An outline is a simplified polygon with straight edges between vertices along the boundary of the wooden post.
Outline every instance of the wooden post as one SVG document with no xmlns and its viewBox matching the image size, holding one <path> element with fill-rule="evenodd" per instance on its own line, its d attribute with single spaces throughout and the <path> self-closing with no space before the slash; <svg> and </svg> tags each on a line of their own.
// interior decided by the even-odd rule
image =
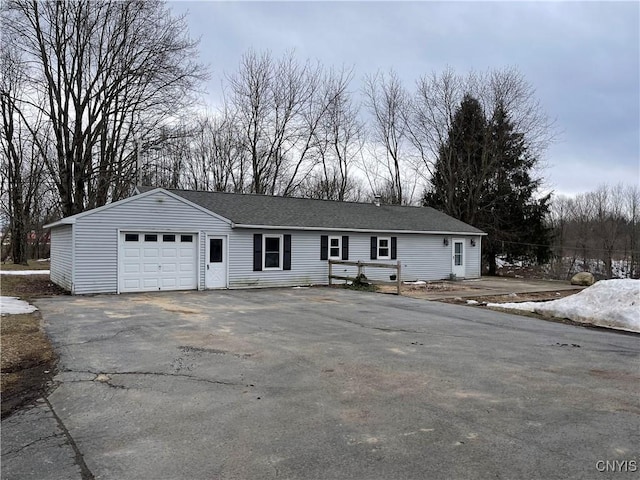
<svg viewBox="0 0 640 480">
<path fill-rule="evenodd" d="M 398 259 L 397 264 L 397 295 L 401 296 L 401 263 Z"/>
<path fill-rule="evenodd" d="M 330 259 L 328 262 L 328 269 L 329 267 L 328 274 L 329 276 L 328 281 L 328 285 L 331 286 L 332 284 L 332 262 Z"/>
<path fill-rule="evenodd" d="M 362 268 L 361 261 L 358 261 L 357 270 L 357 278 L 361 278 L 360 277 L 362 273 Z"/>
</svg>

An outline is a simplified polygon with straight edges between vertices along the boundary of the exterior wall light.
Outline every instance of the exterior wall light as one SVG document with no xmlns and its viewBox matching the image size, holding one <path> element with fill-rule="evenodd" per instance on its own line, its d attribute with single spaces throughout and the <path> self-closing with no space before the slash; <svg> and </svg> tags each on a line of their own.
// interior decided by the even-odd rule
<svg viewBox="0 0 640 480">
<path fill-rule="evenodd" d="M 474 239 L 471 239 L 470 241 L 470 245 L 473 247 L 477 246 L 476 245 L 476 243 Z"/>
<path fill-rule="evenodd" d="M 445 237 L 443 240 L 443 244 L 444 246 L 448 246 L 449 245 L 449 241 L 448 238 Z"/>
</svg>

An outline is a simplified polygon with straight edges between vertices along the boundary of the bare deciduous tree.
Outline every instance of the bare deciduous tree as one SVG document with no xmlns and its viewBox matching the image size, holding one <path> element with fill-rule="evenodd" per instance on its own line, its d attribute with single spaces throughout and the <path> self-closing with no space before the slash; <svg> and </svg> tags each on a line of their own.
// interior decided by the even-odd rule
<svg viewBox="0 0 640 480">
<path fill-rule="evenodd" d="M 314 132 L 314 144 L 319 160 L 319 167 L 307 188 L 306 196 L 341 201 L 350 200 L 359 195 L 359 190 L 352 175 L 351 170 L 363 147 L 364 139 L 364 127 L 359 118 L 359 108 L 354 102 L 348 88 L 352 78 L 352 72 L 344 70 L 337 72 L 332 72 L 325 77 L 322 83 L 322 96 L 325 107 L 320 123 Z"/>
<path fill-rule="evenodd" d="M 638 243 L 639 231 L 640 194 L 637 185 L 628 186 L 618 185 L 614 186 L 602 185 L 595 190 L 572 197 L 556 197 L 553 201 L 551 215 L 549 221 L 555 235 L 555 248 L 554 273 L 561 277 L 569 277 L 576 271 L 591 271 L 605 277 L 625 276 L 637 278 L 640 273 L 638 262 L 640 247 Z"/>
<path fill-rule="evenodd" d="M 301 64 L 296 61 L 292 52 L 275 61 L 268 52 L 260 54 L 250 50 L 241 59 L 239 70 L 229 78 L 232 95 L 228 102 L 231 109 L 235 112 L 244 146 L 250 160 L 252 184 L 251 191 L 255 193 L 289 195 L 293 194 L 315 167 L 312 144 L 315 132 L 326 107 L 318 93 L 322 76 L 322 69 L 320 65 Z"/>
<path fill-rule="evenodd" d="M 27 126 L 20 110 L 21 104 L 19 99 L 24 92 L 27 81 L 25 66 L 14 44 L 9 43 L 4 45 L 0 51 L 0 64 L 3 74 L 0 80 L 0 150 L 2 154 L 2 160 L 0 164 L 0 173 L 3 178 L 2 201 L 3 210 L 8 214 L 11 243 L 11 256 L 14 263 L 26 264 L 28 259 L 27 244 L 27 236 L 44 200 L 43 195 L 44 178 L 43 167 L 47 152 L 48 139 L 46 129 L 41 120 L 41 116 L 37 116 L 31 125 Z"/>
<path fill-rule="evenodd" d="M 374 145 L 372 153 L 384 172 L 384 177 L 379 179 L 378 170 L 369 174 L 370 181 L 377 182 L 374 188 L 391 187 L 392 191 L 391 203 L 401 204 L 411 200 L 403 190 L 405 181 L 403 177 L 406 168 L 408 131 L 407 120 L 410 109 L 410 96 L 402 85 L 398 75 L 392 71 L 388 74 L 380 73 L 365 78 L 363 92 L 366 106 L 371 116 L 370 135 Z"/>
<path fill-rule="evenodd" d="M 202 69 L 194 60 L 196 43 L 187 38 L 185 20 L 172 16 L 163 2 L 156 0 L 141 2 L 133 0 L 116 1 L 108 0 L 95 1 L 83 0 L 71 2 L 8 0 L 3 8 L 3 28 L 30 64 L 29 76 L 31 80 L 28 95 L 24 100 L 29 107 L 20 112 L 25 119 L 40 115 L 47 121 L 52 131 L 56 154 L 44 160 L 57 188 L 63 215 L 70 215 L 127 195 L 136 172 L 134 140 L 142 125 L 152 130 L 189 102 L 191 92 L 203 77 Z"/>
</svg>

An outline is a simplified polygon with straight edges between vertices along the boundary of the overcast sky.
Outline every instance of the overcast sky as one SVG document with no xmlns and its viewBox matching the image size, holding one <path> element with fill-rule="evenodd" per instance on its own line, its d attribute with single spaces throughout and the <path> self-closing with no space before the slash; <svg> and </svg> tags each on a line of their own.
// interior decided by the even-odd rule
<svg viewBox="0 0 640 480">
<path fill-rule="evenodd" d="M 459 73 L 515 66 L 534 87 L 545 110 L 556 122 L 560 136 L 547 152 L 545 177 L 549 188 L 558 193 L 570 195 L 593 190 L 603 183 L 639 184 L 640 177 L 640 2 L 634 2 L 351 2 L 197 2 L 175 1 L 170 4 L 176 14 L 186 13 L 191 36 L 200 39 L 201 62 L 209 65 L 212 75 L 208 90 L 213 105 L 219 97 L 224 76 L 236 70 L 241 55 L 249 49 L 268 49 L 277 57 L 293 48 L 300 60 L 320 60 L 325 66 L 354 67 L 354 90 L 365 74 L 394 69 L 409 89 L 421 75 L 452 67 Z"/>
</svg>

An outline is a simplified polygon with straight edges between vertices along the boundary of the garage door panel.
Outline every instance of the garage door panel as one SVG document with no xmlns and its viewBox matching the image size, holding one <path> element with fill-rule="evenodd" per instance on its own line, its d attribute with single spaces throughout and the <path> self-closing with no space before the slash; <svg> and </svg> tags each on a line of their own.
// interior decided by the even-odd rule
<svg viewBox="0 0 640 480">
<path fill-rule="evenodd" d="M 174 273 L 178 271 L 177 264 L 175 263 L 163 263 L 161 269 L 164 274 Z"/>
<path fill-rule="evenodd" d="M 129 274 L 139 274 L 140 272 L 140 266 L 138 263 L 132 264 L 134 263 L 125 263 L 124 268 L 124 273 Z"/>
<path fill-rule="evenodd" d="M 178 258 L 177 251 L 175 248 L 173 249 L 162 249 L 162 258 L 164 262 L 168 259 L 176 259 Z"/>
<path fill-rule="evenodd" d="M 158 264 L 156 263 L 144 263 L 143 268 L 143 272 L 145 273 L 149 273 L 153 274 L 158 272 L 159 271 Z"/>
<path fill-rule="evenodd" d="M 163 278 L 161 282 L 162 288 L 165 289 L 170 289 L 174 288 L 178 286 L 178 281 L 174 278 Z"/>
<path fill-rule="evenodd" d="M 128 290 L 136 290 L 140 289 L 140 280 L 136 279 L 125 279 L 124 281 L 124 285 L 127 291 Z"/>
<path fill-rule="evenodd" d="M 146 289 L 157 289 L 159 285 L 159 279 L 157 278 L 153 278 L 147 277 L 142 280 L 142 287 Z"/>
<path fill-rule="evenodd" d="M 128 232 L 128 238 L 139 238 L 139 241 L 126 241 L 126 234 L 122 233 L 121 240 L 123 244 L 123 254 L 120 271 L 120 283 L 122 292 L 187 289 L 197 289 L 197 241 L 176 243 L 175 239 L 184 235 L 197 238 L 194 234 L 185 233 L 171 234 L 141 232 Z M 141 241 L 145 238 L 157 241 Z"/>
</svg>

